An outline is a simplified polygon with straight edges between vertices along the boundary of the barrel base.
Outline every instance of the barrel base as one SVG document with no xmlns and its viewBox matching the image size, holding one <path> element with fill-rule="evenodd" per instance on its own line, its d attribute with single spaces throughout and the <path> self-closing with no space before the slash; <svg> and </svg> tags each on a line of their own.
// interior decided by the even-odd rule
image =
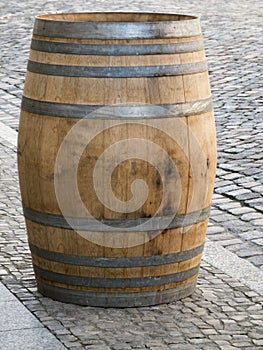
<svg viewBox="0 0 263 350">
<path fill-rule="evenodd" d="M 79 290 L 68 289 L 59 287 L 45 283 L 39 280 L 37 281 L 38 291 L 43 295 L 58 301 L 88 306 L 121 308 L 132 307 L 137 307 L 148 306 L 172 302 L 181 299 L 190 295 L 195 291 L 197 279 L 192 281 L 178 286 L 178 287 L 160 291 L 139 292 L 134 293 L 116 292 L 94 292 Z"/>
</svg>

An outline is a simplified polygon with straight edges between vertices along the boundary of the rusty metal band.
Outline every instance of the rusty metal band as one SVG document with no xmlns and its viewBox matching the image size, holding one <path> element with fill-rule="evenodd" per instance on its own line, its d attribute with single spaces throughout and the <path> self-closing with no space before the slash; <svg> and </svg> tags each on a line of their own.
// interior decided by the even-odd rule
<svg viewBox="0 0 263 350">
<path fill-rule="evenodd" d="M 139 226 L 139 232 L 152 231 L 157 231 L 167 229 L 177 228 L 189 226 L 204 221 L 209 217 L 210 211 L 210 207 L 205 208 L 197 211 L 181 215 L 161 216 L 157 216 L 150 218 L 128 219 L 97 219 L 89 217 L 65 217 L 61 215 L 45 213 L 33 210 L 24 206 L 23 209 L 25 218 L 36 223 L 43 225 L 62 228 L 82 231 L 99 232 L 137 232 L 136 227 Z M 68 223 L 67 219 L 69 220 L 70 224 Z M 141 226 L 141 225 L 143 225 L 143 230 Z"/>
<path fill-rule="evenodd" d="M 194 292 L 196 285 L 196 280 L 181 284 L 173 288 L 162 290 L 156 290 L 144 292 L 96 292 L 59 287 L 47 283 L 37 278 L 37 284 L 39 292 L 48 297 L 64 302 L 85 305 L 103 307 L 116 307 L 120 308 L 127 307 L 136 307 L 153 305 L 175 301 L 190 295 Z"/>
<path fill-rule="evenodd" d="M 201 31 L 200 22 L 198 18 L 193 17 L 189 17 L 189 19 L 177 21 L 136 22 L 77 22 L 52 20 L 36 18 L 33 33 L 35 35 L 50 37 L 62 38 L 111 40 L 118 39 L 124 40 L 129 39 L 148 39 L 171 38 L 190 37 L 200 35 Z"/>
<path fill-rule="evenodd" d="M 23 95 L 21 109 L 31 113 L 52 116 L 56 117 L 77 118 L 81 119 L 84 118 L 90 119 L 94 118 L 99 119 L 134 119 L 139 118 L 143 119 L 150 118 L 189 117 L 187 116 L 197 115 L 212 111 L 212 101 L 211 97 L 205 99 L 182 103 L 170 104 L 163 104 L 155 105 L 151 104 L 141 105 L 96 105 L 74 104 L 50 102 L 35 100 L 24 96 Z"/>
<path fill-rule="evenodd" d="M 36 265 L 33 265 L 35 273 L 39 276 L 47 280 L 55 282 L 69 285 L 74 286 L 80 286 L 98 288 L 136 288 L 153 286 L 157 286 L 183 281 L 197 274 L 199 271 L 200 263 L 194 267 L 187 270 L 166 275 L 145 277 L 125 278 L 104 278 L 83 276 L 71 275 L 64 274 L 44 269 Z"/>
<path fill-rule="evenodd" d="M 46 64 L 29 60 L 27 68 L 30 72 L 47 75 L 57 76 L 72 77 L 115 78 L 125 78 L 148 77 L 152 77 L 173 76 L 200 73 L 207 71 L 207 64 L 206 60 L 198 62 L 187 63 L 183 64 L 169 65 L 145 66 L 86 66 Z"/>
<path fill-rule="evenodd" d="M 101 55 L 120 56 L 145 55 L 168 54 L 187 53 L 199 51 L 204 49 L 203 40 L 199 39 L 194 41 L 179 42 L 175 43 L 161 44 L 87 44 L 73 43 L 55 42 L 42 40 L 32 39 L 31 45 L 31 49 L 43 52 L 53 53 L 57 53 L 81 55 Z"/>
<path fill-rule="evenodd" d="M 31 253 L 41 258 L 52 261 L 68 264 L 82 266 L 104 267 L 109 268 L 122 268 L 141 267 L 162 265 L 171 264 L 188 260 L 195 257 L 203 252 L 204 244 L 189 250 L 184 251 L 170 254 L 162 255 L 145 256 L 135 257 L 123 257 L 113 258 L 105 257 L 83 256 L 62 253 L 48 250 L 40 248 L 32 244 L 29 244 L 30 246 Z"/>
</svg>

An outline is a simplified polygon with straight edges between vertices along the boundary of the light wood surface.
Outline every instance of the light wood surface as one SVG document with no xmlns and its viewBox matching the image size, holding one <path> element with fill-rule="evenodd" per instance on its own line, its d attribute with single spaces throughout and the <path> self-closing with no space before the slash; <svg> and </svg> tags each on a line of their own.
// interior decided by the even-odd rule
<svg viewBox="0 0 263 350">
<path fill-rule="evenodd" d="M 97 219 L 116 219 L 123 220 L 153 217 L 161 205 L 165 181 L 168 201 L 158 215 L 163 216 L 175 214 L 184 215 L 210 206 L 213 192 L 216 164 L 216 139 L 213 112 L 209 111 L 196 115 L 150 119 L 140 118 L 118 121 L 112 119 L 86 119 L 82 132 L 91 140 L 80 155 L 77 173 L 77 184 L 81 199 L 91 215 Z M 83 105 L 95 105 L 102 108 L 108 105 L 154 105 L 177 104 L 208 99 L 211 95 L 208 72 L 204 72 L 171 76 L 160 76 L 128 78 L 106 77 L 101 78 L 46 75 L 28 71 L 23 96 L 37 101 Z M 64 215 L 57 199 L 54 181 L 54 170 L 60 148 L 70 131 L 79 123 L 80 119 L 32 113 L 22 108 L 20 120 L 18 148 L 19 177 L 23 206 L 39 212 L 57 215 Z M 189 226 L 162 230 L 155 238 L 153 231 L 144 233 L 145 242 L 137 245 L 131 244 L 138 233 L 123 233 L 123 248 L 109 247 L 107 233 L 101 234 L 104 238 L 101 245 L 85 238 L 73 230 L 42 224 L 26 219 L 29 242 L 35 246 L 49 251 L 80 256 L 121 258 L 172 254 L 186 251 L 197 247 L 204 243 L 208 219 Z M 51 65 L 99 67 L 131 67 L 180 65 L 204 61 L 206 56 L 203 50 L 185 53 L 127 56 L 84 55 L 55 53 L 31 50 L 30 61 Z M 198 265 L 201 259 L 201 254 L 181 262 L 148 267 L 114 268 L 75 265 L 61 263 L 39 257 L 33 254 L 33 263 L 43 269 L 67 275 L 96 277 L 113 279 L 162 276 L 188 270 Z M 109 178 L 106 172 L 101 174 L 102 197 L 113 205 L 108 207 L 99 199 L 94 188 L 93 174 L 96 164 L 105 151 L 115 144 L 126 140 L 126 147 L 134 149 L 136 154 L 141 152 L 140 143 L 136 144 L 136 139 L 146 140 L 145 147 L 146 159 L 129 158 L 117 165 L 112 173 L 110 187 L 117 199 L 123 202 L 123 213 L 113 210 L 114 201 L 106 188 L 103 179 Z M 60 43 L 114 45 L 154 44 L 192 42 L 201 38 L 201 34 L 197 36 L 184 38 L 178 37 L 165 39 L 101 40 L 62 38 L 34 35 L 33 39 Z M 101 292 L 105 291 L 116 292 L 120 291 L 137 292 L 170 289 L 198 278 L 196 274 L 181 281 L 155 286 L 132 288 L 97 288 L 86 286 L 74 286 L 53 281 L 37 275 L 37 279 L 47 284 L 71 289 Z M 138 179 L 144 180 L 148 187 L 149 195 L 145 202 L 139 209 L 132 212 L 125 211 L 125 203 L 132 199 L 132 183 Z M 176 166 L 177 176 L 171 175 L 171 168 L 164 169 L 164 178 L 160 176 L 156 167 L 146 160 L 154 158 L 152 143 L 165 151 L 167 156 L 160 152 L 159 163 L 164 165 L 168 155 Z M 62 183 L 71 167 L 70 157 L 81 149 L 81 142 L 76 139 L 76 144 L 72 144 L 68 155 L 60 175 Z M 71 14 L 62 19 L 73 21 L 102 19 L 101 15 L 77 15 Z M 73 217 L 82 216 L 72 201 L 69 214 Z M 151 16 L 137 16 L 140 21 L 150 20 Z M 112 18 L 109 13 L 104 20 L 109 22 Z M 123 20 L 129 20 L 129 16 L 121 15 Z M 175 212 L 173 208 L 175 202 L 179 204 Z M 115 158 L 108 158 L 109 163 Z"/>
</svg>

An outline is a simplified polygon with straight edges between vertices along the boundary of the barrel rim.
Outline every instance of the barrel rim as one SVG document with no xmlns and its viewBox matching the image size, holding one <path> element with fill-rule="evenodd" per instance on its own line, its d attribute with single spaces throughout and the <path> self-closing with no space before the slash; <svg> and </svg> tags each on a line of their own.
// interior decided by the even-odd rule
<svg viewBox="0 0 263 350">
<path fill-rule="evenodd" d="M 96 21 L 95 12 L 83 12 L 84 15 L 94 15 L 94 21 L 63 20 L 63 16 L 70 16 L 70 14 L 55 14 L 43 15 L 36 17 L 33 35 L 63 38 L 110 40 L 127 40 L 168 38 L 193 37 L 201 34 L 200 21 L 198 17 L 187 15 L 148 13 L 148 15 L 152 14 L 156 17 L 156 21 L 146 21 L 149 19 L 138 21 L 135 15 L 139 16 L 143 14 L 142 12 L 97 12 L 100 15 L 113 14 L 110 21 Z M 134 20 L 129 18 L 129 21 L 116 21 L 118 14 L 134 14 Z M 164 16 L 163 21 L 159 20 L 160 16 Z M 181 20 L 175 20 L 177 16 L 181 17 Z M 56 16 L 61 16 L 61 19 L 56 19 Z M 170 16 L 172 20 L 166 20 Z M 55 19 L 50 19 L 53 15 Z"/>
<path fill-rule="evenodd" d="M 99 11 L 94 12 L 70 12 L 48 13 L 35 16 L 35 19 L 37 19 L 49 22 L 56 22 L 79 23 L 161 23 L 165 23 L 188 21 L 197 20 L 201 17 L 192 15 L 176 13 L 167 12 L 142 12 L 130 11 L 126 12 L 118 11 L 104 11 L 106 12 Z M 107 20 L 99 21 L 87 21 L 67 20 L 62 17 L 69 16 L 73 15 L 96 15 L 96 16 L 100 15 L 104 16 L 111 15 L 123 15 L 121 16 L 130 15 L 137 15 L 135 16 L 142 15 L 147 15 L 151 16 L 162 17 L 171 16 L 171 18 L 177 16 L 183 18 L 176 20 L 177 19 L 165 20 L 153 20 L 147 21 L 143 20 L 141 21 L 137 20 L 131 21 L 132 20 L 123 21 L 125 20 L 105 21 Z M 53 17 L 58 17 L 60 15 L 62 19 L 51 18 Z"/>
</svg>

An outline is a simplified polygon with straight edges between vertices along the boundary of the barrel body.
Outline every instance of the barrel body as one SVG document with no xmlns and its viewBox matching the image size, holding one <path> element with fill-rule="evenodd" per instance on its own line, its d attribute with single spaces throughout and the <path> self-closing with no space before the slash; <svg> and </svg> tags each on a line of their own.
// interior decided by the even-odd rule
<svg viewBox="0 0 263 350">
<path fill-rule="evenodd" d="M 18 160 L 21 194 L 29 241 L 38 288 L 41 293 L 57 300 L 79 304 L 112 307 L 131 307 L 170 302 L 192 294 L 195 288 L 204 243 L 214 183 L 216 163 L 216 138 L 208 74 L 199 20 L 193 17 L 180 15 L 124 13 L 83 13 L 47 15 L 36 17 L 21 110 L 18 144 Z"/>
</svg>

